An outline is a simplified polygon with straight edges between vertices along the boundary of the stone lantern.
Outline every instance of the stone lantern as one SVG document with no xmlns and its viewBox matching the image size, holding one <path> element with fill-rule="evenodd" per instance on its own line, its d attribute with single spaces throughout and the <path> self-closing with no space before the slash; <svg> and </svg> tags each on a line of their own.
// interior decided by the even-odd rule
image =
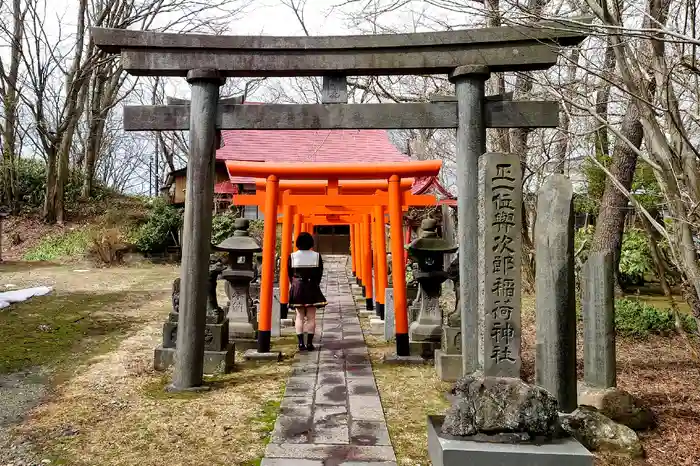
<svg viewBox="0 0 700 466">
<path fill-rule="evenodd" d="M 424 219 L 421 224 L 421 235 L 405 247 L 416 262 L 418 270 L 413 273 L 420 286 L 420 308 L 417 320 L 410 325 L 409 332 L 409 339 L 412 353 L 427 358 L 434 358 L 434 352 L 440 345 L 442 334 L 442 315 L 439 304 L 442 283 L 449 278 L 444 268 L 444 260 L 445 254 L 454 253 L 458 247 L 437 236 L 437 222 L 433 219 Z"/>
<path fill-rule="evenodd" d="M 229 321 L 229 339 L 242 349 L 248 349 L 257 347 L 256 333 L 257 329 L 257 313 L 250 294 L 250 284 L 256 277 L 254 254 L 262 250 L 260 244 L 249 235 L 249 219 L 235 219 L 233 236 L 212 247 L 216 250 L 228 253 L 227 266 L 219 276 L 228 284 L 229 303 L 227 311 L 227 317 Z"/>
</svg>

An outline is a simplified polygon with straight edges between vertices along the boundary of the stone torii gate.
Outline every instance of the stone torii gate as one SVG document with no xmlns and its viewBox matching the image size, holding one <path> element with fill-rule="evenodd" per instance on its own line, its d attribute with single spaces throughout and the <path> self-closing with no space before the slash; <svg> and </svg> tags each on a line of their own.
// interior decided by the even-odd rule
<svg viewBox="0 0 700 466">
<path fill-rule="evenodd" d="M 479 332 L 480 292 L 477 266 L 481 246 L 473 239 L 479 237 L 478 160 L 485 151 L 485 128 L 554 127 L 559 123 L 557 102 L 485 101 L 484 83 L 491 72 L 546 70 L 557 62 L 558 46 L 577 45 L 587 36 L 576 26 L 591 20 L 587 17 L 528 25 L 426 33 L 324 37 L 276 37 L 220 36 L 93 28 L 90 33 L 96 46 L 106 53 L 121 54 L 121 65 L 130 75 L 186 77 L 192 88 L 191 106 L 126 107 L 124 117 L 126 130 L 190 130 L 190 140 L 182 266 L 181 319 L 178 341 L 192 341 L 192 345 L 179 345 L 172 390 L 192 389 L 201 385 L 206 294 L 204 283 L 209 245 L 214 159 L 216 129 L 386 129 L 457 128 L 458 202 L 462 343 L 464 374 L 479 368 Z M 362 75 L 421 75 L 448 74 L 456 89 L 456 102 L 347 105 L 346 77 Z M 218 105 L 219 89 L 226 77 L 292 77 L 297 76 L 324 76 L 325 105 Z M 514 372 L 507 362 L 487 369 L 503 375 Z"/>
</svg>

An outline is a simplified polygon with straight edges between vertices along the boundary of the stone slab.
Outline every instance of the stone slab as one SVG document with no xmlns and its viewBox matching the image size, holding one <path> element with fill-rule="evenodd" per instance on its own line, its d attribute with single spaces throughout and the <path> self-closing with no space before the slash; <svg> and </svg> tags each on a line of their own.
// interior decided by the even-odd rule
<svg viewBox="0 0 700 466">
<path fill-rule="evenodd" d="M 378 445 L 391 445 L 390 439 L 386 424 L 383 422 L 369 421 L 355 420 L 351 423 L 350 430 L 350 439 L 352 444 L 359 445 L 367 445 L 371 446 Z"/>
<path fill-rule="evenodd" d="M 462 356 L 459 354 L 448 354 L 440 350 L 435 350 L 435 366 L 438 377 L 443 381 L 450 382 L 454 382 L 461 378 L 462 370 Z"/>
<path fill-rule="evenodd" d="M 265 452 L 265 458 L 302 458 L 310 460 L 325 460 L 325 464 L 347 464 L 347 461 L 358 461 L 365 462 L 372 461 L 379 462 L 396 460 L 392 446 L 327 445 L 305 444 L 283 444 L 269 443 Z M 342 462 L 347 459 L 346 463 Z"/>
<path fill-rule="evenodd" d="M 224 322 L 217 324 L 206 324 L 205 329 L 205 350 L 212 351 L 224 351 L 228 343 L 228 321 L 224 319 Z"/>
<path fill-rule="evenodd" d="M 205 351 L 204 356 L 204 366 L 203 370 L 204 374 L 212 374 L 229 373 L 233 371 L 235 360 L 235 349 L 233 344 L 229 344 L 227 350 L 223 351 Z M 175 363 L 176 348 L 164 348 L 160 346 L 154 350 L 154 368 L 158 371 L 165 371 Z"/>
<path fill-rule="evenodd" d="M 316 406 L 313 421 L 313 443 L 320 444 L 349 444 L 348 416 L 347 409 L 344 405 L 342 406 Z"/>
<path fill-rule="evenodd" d="M 366 395 L 379 396 L 379 394 L 373 377 L 359 377 L 357 378 L 349 378 L 347 382 L 348 392 L 349 395 Z"/>
<path fill-rule="evenodd" d="M 345 406 L 347 398 L 347 388 L 345 384 L 337 385 L 323 385 L 319 380 L 319 386 L 316 391 L 315 398 L 315 403 L 318 405 L 334 405 Z"/>
<path fill-rule="evenodd" d="M 439 434 L 444 417 L 440 416 L 428 416 L 428 446 L 429 458 L 434 466 L 460 466 L 464 465 L 497 466 L 593 466 L 594 457 L 589 451 L 573 438 L 569 438 L 542 445 L 520 444 L 488 443 L 454 438 L 446 438 Z"/>
<path fill-rule="evenodd" d="M 289 459 L 269 458 L 265 458 L 261 460 L 260 466 L 322 466 L 324 465 L 323 461 L 314 460 L 296 459 Z"/>
<path fill-rule="evenodd" d="M 380 399 L 378 396 L 366 395 L 349 395 L 348 400 L 351 418 L 355 421 L 361 420 L 374 421 L 384 421 L 384 414 Z"/>
<path fill-rule="evenodd" d="M 374 311 L 366 310 L 360 310 L 358 313 L 360 318 L 364 318 L 367 319 L 376 316 L 376 314 Z"/>
<path fill-rule="evenodd" d="M 281 361 L 282 357 L 282 352 L 273 352 L 261 353 L 254 349 L 250 349 L 244 352 L 244 357 L 247 361 L 258 362 L 276 362 Z"/>
<path fill-rule="evenodd" d="M 271 442 L 280 443 L 295 443 L 299 444 L 308 443 L 311 437 L 312 425 L 311 416 L 288 416 L 281 414 L 276 420 L 274 429 L 271 435 Z"/>
</svg>

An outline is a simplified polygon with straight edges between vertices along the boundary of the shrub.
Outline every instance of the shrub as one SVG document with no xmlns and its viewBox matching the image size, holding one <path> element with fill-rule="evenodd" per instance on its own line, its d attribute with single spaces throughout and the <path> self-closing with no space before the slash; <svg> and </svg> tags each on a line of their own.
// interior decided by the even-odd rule
<svg viewBox="0 0 700 466">
<path fill-rule="evenodd" d="M 84 229 L 76 229 L 74 230 L 65 232 L 44 237 L 38 245 L 28 251 L 24 256 L 24 260 L 29 261 L 55 261 L 64 258 L 72 258 L 78 256 L 82 256 L 86 253 L 89 243 L 87 231 Z"/>
<path fill-rule="evenodd" d="M 660 309 L 638 300 L 628 299 L 618 299 L 615 304 L 615 324 L 617 333 L 622 336 L 645 337 L 654 334 L 667 334 L 675 331 L 675 321 L 673 313 L 671 310 Z M 680 316 L 682 327 L 689 332 L 695 332 L 697 328 L 695 320 L 690 315 L 682 314 Z"/>
<path fill-rule="evenodd" d="M 155 198 L 152 203 L 146 218 L 146 222 L 137 229 L 131 240 L 138 250 L 145 253 L 160 252 L 164 251 L 170 241 L 177 233 L 182 223 L 182 217 L 180 212 L 172 206 L 166 203 L 164 199 L 160 198 Z"/>
<path fill-rule="evenodd" d="M 621 251 L 619 269 L 625 282 L 637 284 L 642 283 L 645 275 L 654 273 L 654 265 L 649 245 L 648 239 L 643 231 L 636 229 L 627 229 L 623 237 L 623 241 Z"/>
<path fill-rule="evenodd" d="M 123 254 L 127 247 L 122 234 L 118 228 L 104 228 L 100 230 L 91 231 L 89 235 L 90 244 L 89 253 L 100 263 L 107 265 L 114 265 L 121 262 Z"/>
<path fill-rule="evenodd" d="M 233 235 L 234 229 L 234 222 L 236 218 L 235 214 L 231 212 L 224 212 L 226 213 L 221 213 L 215 216 L 212 221 L 212 244 L 218 244 L 227 238 Z"/>
</svg>

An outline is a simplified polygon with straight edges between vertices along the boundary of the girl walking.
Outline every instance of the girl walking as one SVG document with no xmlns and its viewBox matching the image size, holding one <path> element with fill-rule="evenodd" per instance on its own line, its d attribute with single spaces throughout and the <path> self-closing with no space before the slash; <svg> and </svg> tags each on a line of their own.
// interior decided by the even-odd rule
<svg viewBox="0 0 700 466">
<path fill-rule="evenodd" d="M 296 239 L 297 251 L 291 254 L 288 261 L 288 271 L 290 284 L 289 307 L 296 310 L 295 328 L 298 340 L 298 347 L 300 351 L 314 351 L 313 342 L 316 324 L 316 309 L 327 306 L 327 301 L 320 288 L 323 272 L 323 262 L 320 254 L 312 250 L 314 243 L 312 235 L 306 232 L 301 232 Z M 308 334 L 306 342 L 304 342 L 304 333 Z"/>
</svg>

